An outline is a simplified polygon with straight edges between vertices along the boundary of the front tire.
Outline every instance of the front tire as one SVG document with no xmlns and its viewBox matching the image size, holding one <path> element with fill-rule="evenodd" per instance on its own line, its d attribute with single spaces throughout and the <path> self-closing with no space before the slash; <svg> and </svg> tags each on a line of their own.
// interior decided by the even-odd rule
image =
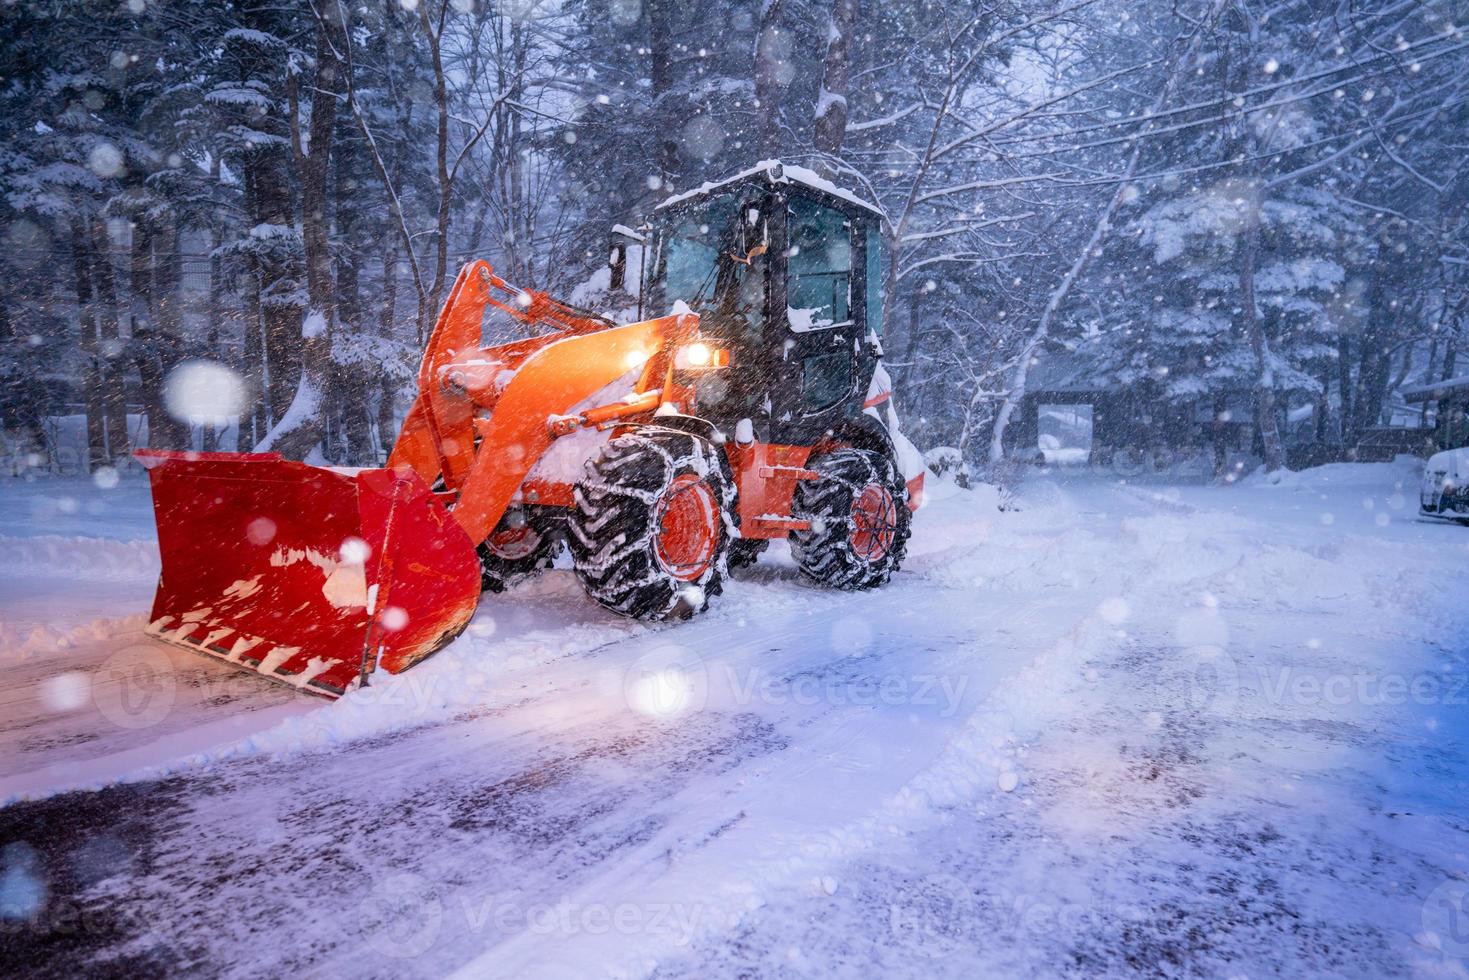
<svg viewBox="0 0 1469 980">
<path fill-rule="evenodd" d="M 550 566 L 558 550 L 558 531 L 544 519 L 530 516 L 513 509 L 505 515 L 490 536 L 476 548 L 481 568 L 482 590 L 497 593 L 503 592 L 508 585 L 537 574 Z"/>
<path fill-rule="evenodd" d="M 811 528 L 790 534 L 792 551 L 803 574 L 826 587 L 848 590 L 872 589 L 884 584 L 901 565 L 911 531 L 911 513 L 907 507 L 907 489 L 890 459 L 876 453 L 857 449 L 843 449 L 824 454 L 807 463 L 807 468 L 821 474 L 819 479 L 801 481 L 797 486 L 792 514 L 811 522 Z"/>
<path fill-rule="evenodd" d="M 706 608 L 709 598 L 720 593 L 732 534 L 733 489 L 723 473 L 718 450 L 701 438 L 676 431 L 634 432 L 612 440 L 586 466 L 586 474 L 574 489 L 575 505 L 569 515 L 567 540 L 578 576 L 590 598 L 617 613 L 644 620 L 684 618 Z"/>
</svg>

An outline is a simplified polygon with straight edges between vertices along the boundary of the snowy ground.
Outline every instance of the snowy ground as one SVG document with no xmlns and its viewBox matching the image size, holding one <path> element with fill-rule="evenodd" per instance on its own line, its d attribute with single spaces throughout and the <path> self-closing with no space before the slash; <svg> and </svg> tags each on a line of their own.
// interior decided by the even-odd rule
<svg viewBox="0 0 1469 980">
<path fill-rule="evenodd" d="M 1092 472 L 1034 477 L 1004 513 L 989 492 L 953 492 L 920 513 L 906 570 L 879 594 L 829 594 L 804 585 L 783 552 L 737 579 L 707 617 L 658 630 L 611 618 L 586 603 L 565 571 L 485 601 L 463 638 L 416 669 L 331 706 L 141 637 L 156 566 L 145 487 L 61 481 L 6 485 L 0 517 L 0 658 L 7 672 L 0 737 L 0 973 L 165 972 L 395 976 L 784 975 L 1469 975 L 1469 662 L 1469 528 L 1414 521 L 1416 471 L 1405 464 L 1338 466 L 1232 487 L 1124 483 Z"/>
</svg>

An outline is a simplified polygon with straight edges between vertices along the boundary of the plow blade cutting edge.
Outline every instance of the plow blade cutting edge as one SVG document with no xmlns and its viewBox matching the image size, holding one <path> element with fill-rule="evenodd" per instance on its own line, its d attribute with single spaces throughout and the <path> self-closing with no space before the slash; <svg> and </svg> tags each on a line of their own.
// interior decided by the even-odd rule
<svg viewBox="0 0 1469 980">
<path fill-rule="evenodd" d="M 190 453 L 141 449 L 136 455 L 149 470 L 162 567 L 147 633 L 162 640 L 243 667 L 317 695 L 339 697 L 379 667 L 396 674 L 456 637 L 474 613 L 482 581 L 474 545 L 422 479 L 408 468 L 351 470 L 317 467 L 284 459 L 276 454 Z"/>
</svg>

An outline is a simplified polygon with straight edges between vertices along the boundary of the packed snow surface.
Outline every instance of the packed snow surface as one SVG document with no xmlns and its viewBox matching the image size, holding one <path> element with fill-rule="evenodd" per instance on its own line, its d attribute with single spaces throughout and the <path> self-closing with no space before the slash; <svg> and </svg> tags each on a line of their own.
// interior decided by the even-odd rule
<svg viewBox="0 0 1469 980">
<path fill-rule="evenodd" d="M 564 568 L 484 600 L 464 636 L 418 667 L 329 704 L 142 635 L 158 564 L 141 483 L 12 483 L 0 500 L 0 532 L 17 560 L 0 567 L 0 654 L 8 673 L 0 740 L 0 972 L 415 976 L 732 976 L 1466 975 L 1469 833 L 1462 816 L 1469 768 L 1468 527 L 1416 521 L 1416 465 L 1332 466 L 1230 486 L 1182 485 L 1089 471 L 1031 475 L 1014 498 L 931 480 L 903 572 L 877 593 L 827 593 L 803 582 L 782 545 L 731 578 L 704 617 L 658 628 L 613 618 L 587 601 Z"/>
</svg>

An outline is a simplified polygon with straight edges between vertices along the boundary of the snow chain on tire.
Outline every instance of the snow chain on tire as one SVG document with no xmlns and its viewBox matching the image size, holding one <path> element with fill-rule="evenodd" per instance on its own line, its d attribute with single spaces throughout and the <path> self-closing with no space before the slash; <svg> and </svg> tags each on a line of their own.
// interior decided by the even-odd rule
<svg viewBox="0 0 1469 980">
<path fill-rule="evenodd" d="M 727 565 L 731 570 L 754 566 L 757 562 L 759 555 L 765 551 L 769 544 L 769 540 L 759 539 L 741 539 L 733 540 L 728 556 Z"/>
<path fill-rule="evenodd" d="M 735 491 L 722 471 L 719 450 L 699 437 L 667 430 L 638 431 L 612 440 L 585 467 L 585 474 L 574 490 L 575 507 L 569 512 L 567 541 L 579 579 L 588 595 L 600 604 L 623 615 L 649 620 L 683 617 L 706 608 L 709 598 L 720 593 L 729 545 L 735 532 L 731 517 Z M 714 545 L 707 564 L 682 576 L 671 573 L 661 559 L 658 541 L 659 503 L 676 490 L 676 482 L 683 487 L 700 480 L 719 511 L 713 518 Z"/>
<path fill-rule="evenodd" d="M 825 586 L 847 590 L 871 589 L 883 585 L 902 563 L 911 529 L 911 513 L 907 507 L 908 493 L 891 460 L 877 453 L 858 449 L 840 449 L 809 460 L 806 467 L 822 475 L 819 479 L 798 482 L 792 514 L 812 523 L 811 529 L 792 532 L 790 539 L 793 554 L 804 575 Z M 856 525 L 852 507 L 864 490 L 877 485 L 886 489 L 894 504 L 892 540 L 881 555 L 869 556 L 862 554 L 853 542 Z"/>
</svg>

